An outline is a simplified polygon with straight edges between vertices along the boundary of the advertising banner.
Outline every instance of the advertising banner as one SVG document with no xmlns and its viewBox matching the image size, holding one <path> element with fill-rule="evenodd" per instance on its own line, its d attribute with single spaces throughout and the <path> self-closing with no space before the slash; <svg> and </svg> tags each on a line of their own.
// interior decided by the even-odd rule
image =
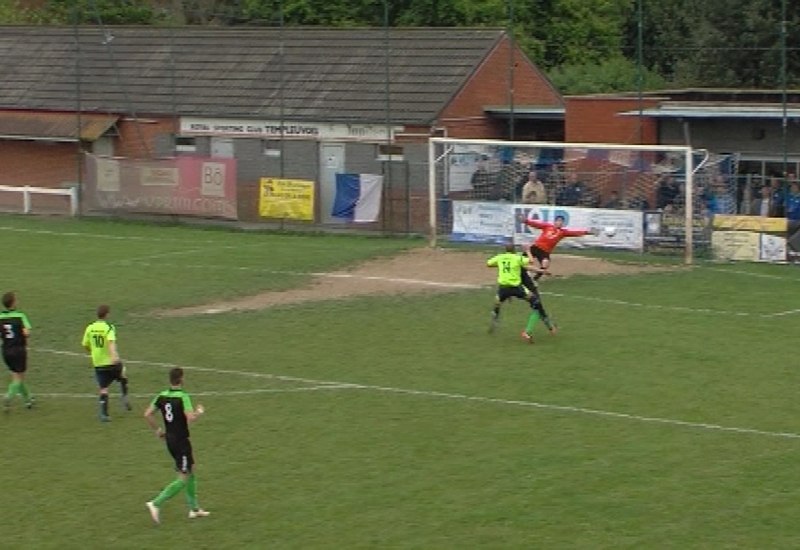
<svg viewBox="0 0 800 550">
<path fill-rule="evenodd" d="M 133 159 L 102 157 L 86 154 L 86 174 L 84 189 L 84 199 L 89 209 L 105 211 L 160 214 L 237 219 L 236 160 L 229 158 L 181 157 L 158 159 Z"/>
<path fill-rule="evenodd" d="M 636 211 L 521 204 L 517 204 L 513 206 L 514 240 L 516 244 L 527 245 L 537 238 L 540 231 L 524 224 L 517 219 L 519 215 L 551 223 L 558 216 L 563 216 L 565 220 L 564 226 L 570 229 L 600 229 L 600 234 L 564 239 L 558 246 L 565 248 L 579 248 L 594 247 L 641 251 L 644 245 L 643 230 L 643 212 Z"/>
<path fill-rule="evenodd" d="M 470 201 L 453 201 L 453 218 L 451 240 L 455 242 L 468 242 L 502 244 L 509 241 L 514 231 L 514 212 L 513 205 L 509 203 Z"/>
<path fill-rule="evenodd" d="M 783 236 L 760 233 L 759 260 L 764 262 L 777 263 L 785 262 L 787 259 L 787 239 Z"/>
<path fill-rule="evenodd" d="M 712 250 L 715 258 L 727 261 L 739 261 L 780 263 L 786 261 L 786 240 L 783 236 L 747 231 L 714 231 L 712 235 Z"/>
<path fill-rule="evenodd" d="M 784 218 L 773 218 L 757 216 L 731 215 L 726 215 L 716 214 L 713 218 L 713 229 L 720 230 L 748 231 L 770 233 L 786 233 L 787 229 L 787 220 Z"/>
<path fill-rule="evenodd" d="M 264 218 L 299 220 L 304 221 L 314 221 L 315 185 L 313 181 L 269 178 L 260 178 L 259 215 Z"/>
<path fill-rule="evenodd" d="M 686 220 L 683 215 L 668 213 L 660 211 L 646 211 L 644 214 L 645 246 L 648 251 L 665 251 L 674 252 L 685 247 L 686 225 Z M 692 232 L 693 246 L 702 248 L 710 246 L 711 240 L 711 219 L 706 216 L 696 216 L 692 221 Z"/>
<path fill-rule="evenodd" d="M 753 232 L 725 231 L 714 231 L 712 235 L 712 251 L 715 258 L 727 261 L 744 261 L 755 262 L 759 261 L 760 253 L 760 234 Z"/>
</svg>

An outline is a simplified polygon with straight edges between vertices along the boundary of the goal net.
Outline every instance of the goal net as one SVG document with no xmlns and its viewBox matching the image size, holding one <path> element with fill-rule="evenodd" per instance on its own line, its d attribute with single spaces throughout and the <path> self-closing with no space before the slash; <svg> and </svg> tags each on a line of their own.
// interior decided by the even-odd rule
<svg viewBox="0 0 800 550">
<path fill-rule="evenodd" d="M 563 215 L 567 227 L 599 230 L 597 235 L 563 241 L 563 247 L 599 247 L 626 250 L 682 254 L 690 264 L 695 255 L 706 255 L 711 249 L 711 212 L 737 214 L 736 179 L 736 160 L 734 156 L 714 154 L 681 146 L 645 146 L 610 144 L 588 144 L 432 138 L 429 143 L 429 216 L 432 241 L 496 243 L 513 241 L 517 244 L 529 244 L 537 232 L 519 221 L 520 216 L 548 221 Z"/>
</svg>

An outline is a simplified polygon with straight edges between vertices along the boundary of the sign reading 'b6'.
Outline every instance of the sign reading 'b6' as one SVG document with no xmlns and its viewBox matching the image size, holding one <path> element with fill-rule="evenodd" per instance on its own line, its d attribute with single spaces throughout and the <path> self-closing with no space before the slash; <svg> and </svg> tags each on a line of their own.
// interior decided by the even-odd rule
<svg viewBox="0 0 800 550">
<path fill-rule="evenodd" d="M 128 212 L 237 219 L 236 172 L 236 160 L 232 158 L 181 157 L 156 160 L 124 159 L 86 155 L 85 204 L 89 210 Z"/>
</svg>

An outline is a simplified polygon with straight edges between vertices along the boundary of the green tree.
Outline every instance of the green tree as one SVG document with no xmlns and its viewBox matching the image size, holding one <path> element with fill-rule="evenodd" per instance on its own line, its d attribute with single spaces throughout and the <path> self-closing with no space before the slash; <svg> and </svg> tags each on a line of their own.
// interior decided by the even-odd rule
<svg viewBox="0 0 800 550">
<path fill-rule="evenodd" d="M 548 20 L 544 22 L 544 26 L 536 28 L 537 35 L 545 42 L 544 67 L 548 68 L 564 64 L 597 64 L 620 54 L 624 43 L 624 31 L 631 9 L 631 0 L 554 0 Z"/>
<path fill-rule="evenodd" d="M 781 0 L 641 0 L 643 20 L 643 57 L 645 67 L 660 73 L 674 86 L 701 86 L 775 88 L 780 85 L 780 50 Z M 800 75 L 800 3 L 790 0 L 786 0 L 788 9 L 787 18 L 788 71 L 789 82 L 797 82 Z M 632 59 L 637 59 L 637 14 L 635 8 L 630 15 L 626 26 L 625 55 Z"/>
<path fill-rule="evenodd" d="M 556 88 L 565 95 L 571 95 L 593 93 L 606 93 L 632 91 L 637 90 L 639 74 L 637 63 L 620 55 L 595 63 L 573 64 L 565 64 L 550 70 L 547 76 Z M 643 90 L 655 90 L 663 88 L 665 81 L 658 73 L 645 69 L 642 74 L 643 78 Z"/>
<path fill-rule="evenodd" d="M 45 24 L 65 24 L 74 22 L 77 15 L 77 22 L 84 24 L 96 24 L 100 22 L 110 25 L 135 24 L 152 24 L 157 22 L 161 19 L 159 10 L 148 0 L 126 0 L 122 2 L 115 0 L 51 0 L 44 8 L 36 11 L 36 17 L 40 18 Z"/>
</svg>

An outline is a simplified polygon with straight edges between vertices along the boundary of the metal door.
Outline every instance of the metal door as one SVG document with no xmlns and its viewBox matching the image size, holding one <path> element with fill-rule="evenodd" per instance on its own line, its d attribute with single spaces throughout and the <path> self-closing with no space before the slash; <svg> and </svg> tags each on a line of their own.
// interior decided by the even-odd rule
<svg viewBox="0 0 800 550">
<path fill-rule="evenodd" d="M 227 138 L 211 137 L 211 156 L 218 158 L 235 158 L 234 147 L 234 142 L 232 138 Z"/>
<path fill-rule="evenodd" d="M 345 173 L 345 146 L 342 144 L 336 144 L 322 143 L 320 146 L 320 172 L 319 187 L 320 221 L 325 224 L 336 223 L 344 223 L 344 220 L 331 216 L 336 193 L 336 173 Z"/>
</svg>

